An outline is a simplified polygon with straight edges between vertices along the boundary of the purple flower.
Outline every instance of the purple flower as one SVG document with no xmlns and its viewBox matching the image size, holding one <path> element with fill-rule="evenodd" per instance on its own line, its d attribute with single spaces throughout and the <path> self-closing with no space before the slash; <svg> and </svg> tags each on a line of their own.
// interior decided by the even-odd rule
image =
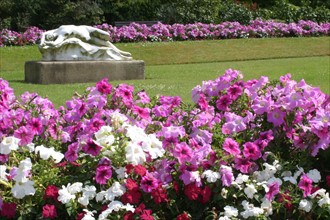
<svg viewBox="0 0 330 220">
<path fill-rule="evenodd" d="M 234 164 L 235 169 L 236 169 L 242 172 L 243 173 L 248 173 L 250 168 L 252 167 L 253 163 L 248 160 L 249 159 L 243 158 L 238 158 L 240 157 L 236 158 L 235 157 L 234 163 L 235 161 L 235 166 Z"/>
<path fill-rule="evenodd" d="M 232 103 L 232 101 L 229 95 L 225 95 L 221 96 L 216 102 L 216 105 L 217 109 L 224 111 L 227 111 L 228 110 L 228 106 Z"/>
<path fill-rule="evenodd" d="M 144 192 L 146 192 L 150 193 L 150 192 L 158 187 L 158 180 L 155 178 L 149 173 L 146 174 L 146 175 L 142 177 L 141 183 L 141 187 Z"/>
<path fill-rule="evenodd" d="M 269 188 L 265 191 L 267 192 L 266 195 L 267 200 L 272 201 L 275 195 L 279 193 L 279 189 L 280 187 L 279 183 L 275 181 L 275 182 L 272 183 L 267 186 Z"/>
<path fill-rule="evenodd" d="M 234 176 L 232 170 L 232 168 L 228 166 L 222 165 L 220 169 L 220 171 L 222 183 L 223 186 L 230 186 L 234 180 Z"/>
<path fill-rule="evenodd" d="M 245 158 L 250 159 L 256 160 L 260 158 L 261 156 L 261 152 L 258 146 L 255 144 L 251 142 L 245 142 L 247 143 L 243 144 L 244 149 L 243 150 L 243 154 Z"/>
<path fill-rule="evenodd" d="M 89 140 L 82 148 L 82 149 L 84 152 L 93 156 L 97 156 L 102 148 L 102 147 L 98 145 L 95 141 L 91 140 Z"/>
<path fill-rule="evenodd" d="M 267 113 L 267 121 L 272 122 L 274 125 L 276 127 L 284 123 L 285 122 L 284 119 L 286 115 L 285 112 L 284 112 L 277 108 L 274 109 Z"/>
<path fill-rule="evenodd" d="M 312 185 L 313 181 L 306 175 L 308 174 L 304 174 L 300 179 L 300 182 L 298 183 L 298 187 L 303 190 L 303 196 L 306 197 L 310 195 L 311 195 L 312 190 L 313 186 Z"/>
<path fill-rule="evenodd" d="M 105 165 L 101 165 L 97 167 L 96 172 L 95 180 L 98 184 L 102 184 L 102 185 L 106 184 L 108 180 L 112 177 L 112 170 L 110 166 Z"/>
<path fill-rule="evenodd" d="M 67 152 L 64 155 L 66 159 L 67 160 L 71 162 L 75 161 L 78 157 L 78 143 L 73 143 L 69 145 L 68 148 Z"/>
<path fill-rule="evenodd" d="M 236 133 L 242 131 L 246 129 L 246 125 L 242 117 L 237 115 L 234 113 L 225 112 L 226 123 L 222 126 L 222 132 L 225 134 L 229 134 Z"/>
</svg>

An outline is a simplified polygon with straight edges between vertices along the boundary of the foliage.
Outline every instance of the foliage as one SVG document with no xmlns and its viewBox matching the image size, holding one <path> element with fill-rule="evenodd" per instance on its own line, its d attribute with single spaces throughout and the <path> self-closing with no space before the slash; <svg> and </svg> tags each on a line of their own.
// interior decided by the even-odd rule
<svg viewBox="0 0 330 220">
<path fill-rule="evenodd" d="M 166 3 L 161 5 L 158 12 L 158 16 L 159 20 L 165 23 L 169 24 L 178 23 L 182 23 L 184 24 L 197 22 L 210 23 L 218 22 L 217 14 L 221 1 L 217 0 L 171 0 Z"/>
<path fill-rule="evenodd" d="M 242 24 L 249 24 L 249 22 L 253 19 L 253 15 L 252 11 L 251 11 L 243 5 L 242 4 L 238 4 L 234 2 L 230 1 L 226 2 L 223 2 L 219 10 L 219 20 L 223 22 L 226 21 L 232 21 L 232 22 L 236 21 Z"/>
<path fill-rule="evenodd" d="M 217 79 L 206 81 L 192 89 L 193 106 L 186 106 L 179 97 L 149 97 L 143 90 L 134 94 L 134 87 L 124 84 L 113 87 L 105 78 L 89 89 L 83 94 L 77 94 L 62 107 L 56 110 L 49 100 L 27 92 L 16 98 L 6 81 L 1 80 L 0 154 L 0 188 L 0 216 L 8 218 L 37 219 L 41 218 L 56 219 L 216 219 L 226 220 L 233 218 L 257 219 L 298 218 L 327 219 L 330 215 L 330 200 L 329 196 L 330 180 L 329 171 L 319 166 L 329 158 L 319 156 L 329 152 L 330 103 L 329 96 L 301 81 L 294 82 L 289 75 L 282 76 L 279 81 L 270 82 L 267 77 L 245 81 L 239 71 L 229 69 Z"/>
</svg>

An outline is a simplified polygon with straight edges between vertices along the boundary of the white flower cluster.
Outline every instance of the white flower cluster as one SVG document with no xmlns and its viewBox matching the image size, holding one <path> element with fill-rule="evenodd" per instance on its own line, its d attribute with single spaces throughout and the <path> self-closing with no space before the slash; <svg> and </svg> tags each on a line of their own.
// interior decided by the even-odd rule
<svg viewBox="0 0 330 220">
<path fill-rule="evenodd" d="M 21 140 L 12 136 L 10 137 L 4 137 L 1 143 L 0 144 L 0 154 L 3 154 L 8 155 L 12 150 L 16 150 L 18 149 L 18 145 L 20 141 Z"/>
<path fill-rule="evenodd" d="M 297 185 L 300 180 L 300 176 L 304 174 L 315 183 L 317 183 L 321 180 L 321 176 L 319 170 L 313 169 L 306 173 L 304 172 L 303 168 L 298 167 L 297 171 L 292 175 L 292 171 L 282 171 L 282 167 L 276 159 L 273 164 L 263 163 L 263 171 L 255 171 L 251 177 L 240 173 L 233 182 L 231 186 L 243 191 L 245 196 L 249 199 L 253 200 L 256 199 L 261 202 L 260 207 L 256 207 L 254 201 L 253 203 L 245 200 L 242 203 L 243 210 L 241 211 L 234 207 L 229 205 L 225 206 L 224 211 L 220 213 L 221 215 L 219 220 L 228 220 L 233 218 L 235 219 L 240 216 L 246 219 L 250 217 L 271 216 L 273 212 L 272 202 L 267 199 L 266 196 L 259 198 L 260 194 L 258 190 L 262 187 L 265 193 L 270 191 L 269 185 L 276 183 L 280 186 L 284 183 L 287 182 Z M 299 204 L 299 209 L 306 212 L 310 212 L 313 207 L 313 202 L 317 201 L 318 206 L 322 208 L 326 207 L 330 208 L 330 202 L 329 193 L 324 189 L 320 189 L 307 197 L 301 200 Z M 202 177 L 206 177 L 208 182 L 212 182 L 218 178 L 217 174 L 212 171 L 205 171 L 202 175 Z M 276 176 L 282 176 L 280 178 Z"/>
<path fill-rule="evenodd" d="M 35 147 L 35 153 L 38 154 L 39 152 L 40 158 L 44 159 L 42 160 L 47 160 L 51 157 L 53 158 L 55 163 L 59 163 L 64 157 L 65 156 L 61 153 L 54 150 L 54 147 L 48 148 L 42 145 Z"/>
<path fill-rule="evenodd" d="M 125 149 L 126 151 L 126 160 L 134 165 L 141 164 L 146 161 L 146 157 L 149 155 L 151 159 L 155 159 L 164 155 L 165 151 L 162 146 L 162 142 L 157 138 L 155 134 L 146 134 L 143 129 L 136 126 L 128 125 L 126 128 L 126 136 L 130 138 L 131 140 L 127 145 Z"/>
<path fill-rule="evenodd" d="M 58 199 L 61 203 L 65 204 L 71 202 L 69 201 L 74 200 L 78 197 L 77 201 L 82 205 L 86 207 L 88 206 L 90 200 L 94 199 L 98 202 L 107 203 L 105 202 L 110 201 L 106 210 L 101 213 L 98 218 L 100 220 L 104 220 L 114 211 L 125 210 L 134 212 L 135 209 L 132 205 L 128 204 L 125 205 L 119 201 L 115 200 L 117 196 L 118 197 L 122 196 L 126 192 L 126 188 L 118 182 L 114 182 L 112 186 L 107 190 L 96 193 L 96 189 L 95 186 L 87 186 L 83 187 L 83 183 L 78 182 L 71 184 L 70 183 L 66 186 L 62 186 L 62 189 L 59 190 L 59 194 Z M 84 208 L 85 214 L 83 220 L 94 220 L 94 214 L 97 211 L 90 211 Z"/>
<path fill-rule="evenodd" d="M 21 199 L 28 195 L 34 195 L 36 190 L 35 189 L 33 185 L 35 183 L 29 179 L 32 166 L 31 160 L 32 159 L 28 158 L 22 161 L 21 161 L 15 175 L 14 174 L 13 180 L 15 180 L 15 184 L 12 188 L 11 191 L 14 197 L 20 199 Z"/>
</svg>

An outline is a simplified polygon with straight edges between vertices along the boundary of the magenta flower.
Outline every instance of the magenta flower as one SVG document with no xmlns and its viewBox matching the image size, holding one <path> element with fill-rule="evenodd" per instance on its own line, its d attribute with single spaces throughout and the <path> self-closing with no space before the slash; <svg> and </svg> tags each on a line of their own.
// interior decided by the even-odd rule
<svg viewBox="0 0 330 220">
<path fill-rule="evenodd" d="M 256 97 L 253 101 L 253 105 L 252 103 L 251 107 L 256 114 L 262 114 L 269 111 L 271 106 L 274 104 L 270 97 L 259 96 L 261 97 Z"/>
<path fill-rule="evenodd" d="M 145 91 L 141 91 L 137 93 L 137 94 L 140 99 L 135 102 L 140 103 L 145 104 L 150 103 L 150 99 L 146 92 Z"/>
<path fill-rule="evenodd" d="M 229 95 L 224 95 L 222 96 L 216 101 L 216 105 L 217 109 L 224 111 L 228 110 L 228 106 L 232 103 L 232 101 Z"/>
<path fill-rule="evenodd" d="M 139 116 L 140 118 L 145 119 L 149 119 L 150 117 L 150 109 L 148 108 L 143 108 L 138 106 L 134 106 L 133 108 L 133 112 Z"/>
<path fill-rule="evenodd" d="M 32 130 L 27 128 L 26 126 L 21 126 L 19 129 L 14 132 L 14 137 L 19 138 L 20 140 L 19 145 L 23 145 L 22 146 L 26 145 L 30 143 L 32 143 L 34 136 L 34 134 Z"/>
<path fill-rule="evenodd" d="M 235 156 L 241 153 L 241 151 L 239 147 L 239 144 L 234 140 L 230 138 L 226 138 L 223 144 L 223 149 L 230 154 L 234 156 Z"/>
<path fill-rule="evenodd" d="M 241 87 L 237 85 L 234 85 L 230 87 L 227 90 L 228 95 L 229 95 L 232 100 L 236 100 L 242 93 L 242 89 Z"/>
<path fill-rule="evenodd" d="M 274 109 L 267 113 L 267 121 L 271 122 L 273 123 L 275 127 L 280 125 L 284 123 L 285 122 L 284 119 L 286 114 L 279 109 L 277 108 Z"/>
<path fill-rule="evenodd" d="M 77 143 L 73 143 L 68 146 L 68 150 L 66 151 L 64 155 L 67 161 L 68 160 L 70 162 L 71 162 L 75 161 L 78 157 L 78 145 Z"/>
<path fill-rule="evenodd" d="M 243 150 L 243 154 L 245 158 L 250 159 L 256 160 L 260 158 L 261 156 L 261 152 L 258 146 L 255 144 L 251 142 L 245 142 L 247 143 L 243 144 L 244 149 Z"/>
<path fill-rule="evenodd" d="M 311 195 L 312 189 L 313 188 L 312 183 L 313 181 L 306 175 L 308 174 L 304 174 L 300 179 L 300 181 L 298 185 L 299 188 L 303 190 L 303 194 L 305 198 L 306 197 L 310 195 Z"/>
<path fill-rule="evenodd" d="M 181 142 L 183 143 L 177 144 L 175 145 L 174 149 L 173 154 L 178 160 L 181 165 L 183 163 L 190 160 L 192 156 L 192 150 L 185 142 Z"/>
<path fill-rule="evenodd" d="M 101 165 L 97 167 L 96 172 L 95 180 L 97 183 L 102 185 L 107 183 L 107 182 L 112 176 L 112 170 L 110 166 L 105 165 Z"/>
<path fill-rule="evenodd" d="M 82 148 L 82 149 L 84 152 L 93 156 L 97 156 L 102 148 L 102 147 L 98 145 L 95 141 L 91 140 L 89 140 Z"/>
<path fill-rule="evenodd" d="M 149 173 L 146 174 L 146 175 L 142 177 L 141 183 L 141 187 L 144 192 L 149 192 L 147 193 L 153 192 L 151 191 L 158 188 L 158 180 L 155 178 Z"/>
<path fill-rule="evenodd" d="M 27 123 L 27 127 L 33 132 L 33 134 L 37 135 L 41 133 L 42 131 L 42 124 L 40 119 L 38 118 L 33 118 Z"/>
<path fill-rule="evenodd" d="M 208 106 L 208 103 L 204 94 L 200 94 L 198 101 L 198 105 L 199 105 L 202 111 L 203 111 L 207 110 Z"/>
<path fill-rule="evenodd" d="M 108 79 L 106 78 L 103 79 L 96 84 L 96 87 L 99 92 L 103 94 L 110 94 L 112 89 L 112 85 L 108 83 Z"/>
<path fill-rule="evenodd" d="M 250 168 L 252 167 L 253 163 L 248 160 L 249 159 L 243 158 L 235 158 L 234 162 L 235 162 L 234 168 L 241 171 L 243 173 L 248 173 Z"/>
<path fill-rule="evenodd" d="M 272 201 L 275 195 L 279 193 L 279 189 L 280 187 L 279 183 L 275 181 L 275 182 L 272 183 L 268 185 L 268 189 L 266 194 L 266 198 L 270 201 Z"/>
</svg>

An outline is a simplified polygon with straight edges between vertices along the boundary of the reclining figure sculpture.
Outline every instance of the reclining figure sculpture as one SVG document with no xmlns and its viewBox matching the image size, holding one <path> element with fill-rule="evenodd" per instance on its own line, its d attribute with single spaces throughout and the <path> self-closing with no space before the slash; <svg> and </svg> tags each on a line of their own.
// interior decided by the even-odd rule
<svg viewBox="0 0 330 220">
<path fill-rule="evenodd" d="M 115 47 L 110 41 L 110 37 L 109 33 L 99 29 L 90 26 L 80 25 L 82 26 L 68 25 L 62 25 L 57 29 L 51 30 L 43 33 L 39 47 L 39 49 L 43 57 L 43 60 L 49 61 L 54 60 L 120 60 L 132 60 L 132 57 L 130 53 L 122 51 Z"/>
</svg>

